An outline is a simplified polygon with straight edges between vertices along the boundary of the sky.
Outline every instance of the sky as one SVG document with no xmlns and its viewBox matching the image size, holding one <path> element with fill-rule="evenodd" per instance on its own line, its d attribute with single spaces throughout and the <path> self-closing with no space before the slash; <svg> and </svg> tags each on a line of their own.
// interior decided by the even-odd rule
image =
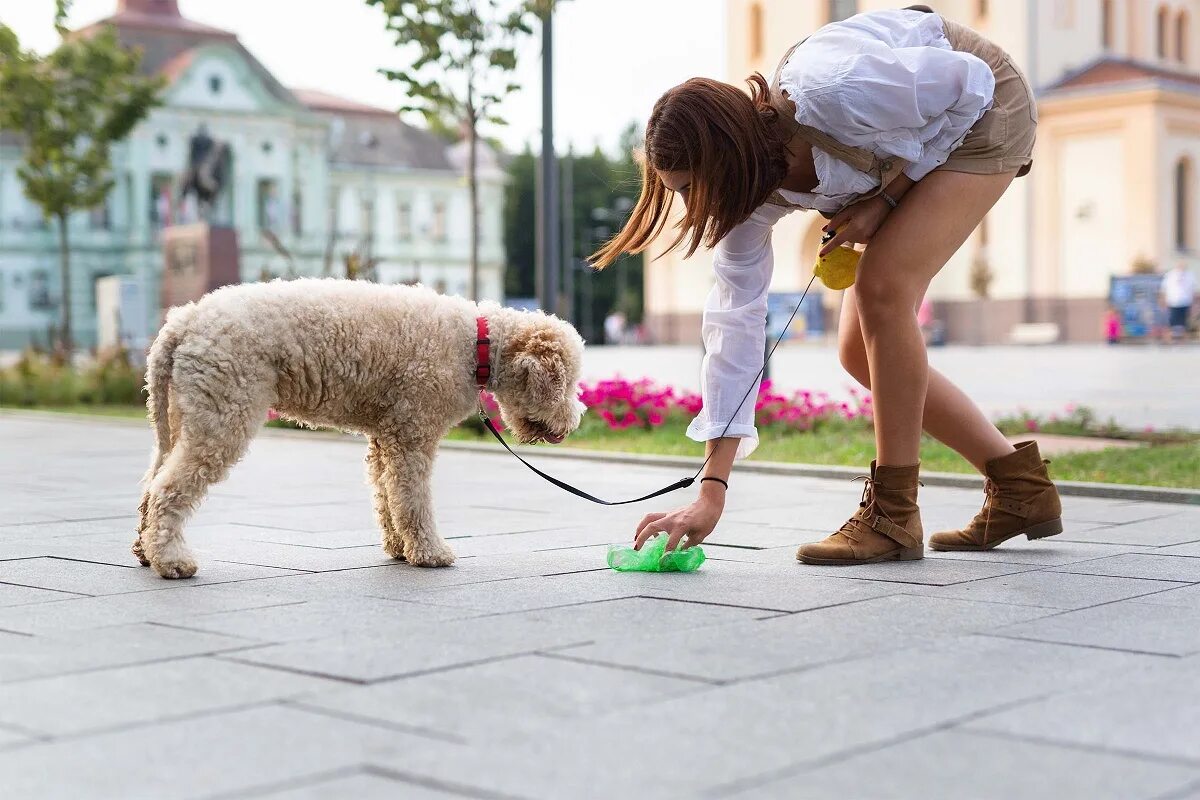
<svg viewBox="0 0 1200 800">
<path fill-rule="evenodd" d="M 590 151 L 596 144 L 613 153 L 620 131 L 631 121 L 644 122 L 655 100 L 667 88 L 695 75 L 723 77 L 723 0 L 566 0 L 556 13 L 554 36 L 556 146 Z M 183 15 L 197 21 L 236 32 L 243 44 L 287 87 L 317 89 L 386 108 L 397 108 L 404 102 L 401 88 L 375 72 L 379 67 L 402 67 L 380 12 L 360 0 L 178 0 Z M 527 142 L 540 149 L 541 109 L 540 39 L 536 35 L 522 44 L 515 81 L 523 88 L 505 102 L 500 112 L 510 125 L 487 130 L 512 150 L 522 149 Z M 0 21 L 15 30 L 24 45 L 43 52 L 52 49 L 58 40 L 52 24 L 54 0 L 0 0 Z M 69 22 L 72 29 L 114 13 L 118 0 L 75 0 Z"/>
</svg>

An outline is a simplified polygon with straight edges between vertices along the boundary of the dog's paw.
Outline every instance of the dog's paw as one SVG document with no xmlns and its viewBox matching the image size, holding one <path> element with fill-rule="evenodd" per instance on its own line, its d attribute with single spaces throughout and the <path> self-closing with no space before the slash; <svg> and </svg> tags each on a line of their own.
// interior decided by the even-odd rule
<svg viewBox="0 0 1200 800">
<path fill-rule="evenodd" d="M 442 542 L 432 547 L 421 547 L 415 546 L 406 548 L 404 555 L 405 560 L 412 565 L 422 567 L 443 567 L 451 565 L 456 560 L 456 556 L 452 550 Z"/>
<path fill-rule="evenodd" d="M 151 557 L 151 564 L 157 573 L 163 578 L 167 579 L 190 578 L 196 573 L 198 567 L 193 556 L 185 545 L 174 544 L 166 547 Z"/>
<path fill-rule="evenodd" d="M 140 536 L 134 541 L 134 542 L 131 548 L 133 554 L 139 562 L 141 566 L 150 566 L 150 560 L 146 557 Z"/>
<path fill-rule="evenodd" d="M 399 537 L 390 537 L 385 537 L 383 545 L 385 554 L 394 559 L 400 561 L 406 561 L 403 542 Z"/>
</svg>

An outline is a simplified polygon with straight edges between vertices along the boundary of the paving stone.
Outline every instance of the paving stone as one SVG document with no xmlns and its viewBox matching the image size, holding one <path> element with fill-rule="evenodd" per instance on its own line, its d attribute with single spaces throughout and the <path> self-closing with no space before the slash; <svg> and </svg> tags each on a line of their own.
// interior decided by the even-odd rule
<svg viewBox="0 0 1200 800">
<path fill-rule="evenodd" d="M 1125 601 L 1065 613 L 1015 624 L 995 631 L 997 635 L 1094 647 L 1181 656 L 1200 652 L 1200 608 L 1194 608 Z"/>
<path fill-rule="evenodd" d="M 1151 757 L 1184 759 L 1200 765 L 1200 684 L 1195 660 L 1164 660 L 1140 670 L 1106 678 L 1074 691 L 1049 697 L 984 716 L 967 724 L 972 729 L 999 732 L 1018 738 L 1080 745 Z"/>
<path fill-rule="evenodd" d="M 1200 583 L 1200 558 L 1190 558 L 1182 556 L 1147 554 L 1128 554 L 1097 559 L 1060 568 L 1059 571 L 1083 574 L 1108 575 L 1169 581 Z"/>
<path fill-rule="evenodd" d="M 605 636 L 629 638 L 678 629 L 715 627 L 732 621 L 749 621 L 762 613 L 752 610 L 637 598 L 532 611 L 435 622 L 414 622 L 403 634 L 384 638 L 366 633 L 263 647 L 236 654 L 238 660 L 357 681 L 370 682 L 517 655 L 584 644 Z"/>
<path fill-rule="evenodd" d="M 304 707 L 318 707 L 357 717 L 373 718 L 411 728 L 437 732 L 468 743 L 485 744 L 498 740 L 511 741 L 514 737 L 535 738 L 556 735 L 555 730 L 568 730 L 581 720 L 595 718 L 633 706 L 646 706 L 679 696 L 702 692 L 707 685 L 693 681 L 638 673 L 558 658 L 530 655 L 365 686 L 324 692 L 300 701 Z"/>
<path fill-rule="evenodd" d="M 1133 501 L 1071 496 L 1062 497 L 1064 520 L 1094 522 L 1105 524 L 1121 524 L 1161 518 L 1183 516 L 1196 520 L 1195 510 L 1176 504 Z"/>
<path fill-rule="evenodd" d="M 1103 544 L 1066 541 L 1055 537 L 1031 542 L 1022 538 L 1013 540 L 997 548 L 986 551 L 926 551 L 926 558 L 1013 563 L 1056 567 L 1110 556 L 1141 552 L 1156 553 L 1161 551 L 1155 548 L 1124 544 Z"/>
<path fill-rule="evenodd" d="M 1200 557 L 1200 541 L 1193 541 L 1193 542 L 1161 548 L 1159 552 L 1165 555 L 1170 555 L 1194 557 Z"/>
<path fill-rule="evenodd" d="M 151 662 L 180 657 L 225 652 L 244 648 L 250 643 L 242 639 L 148 624 L 138 624 L 69 632 L 52 636 L 20 636 L 13 634 L 0 634 L 0 684 L 117 666 Z"/>
<path fill-rule="evenodd" d="M 94 597 L 82 597 L 56 592 L 49 593 L 60 600 L 13 608 L 0 608 L 0 629 L 33 634 L 51 633 L 141 622 L 156 622 L 185 625 L 197 615 L 223 611 L 257 608 L 296 601 L 254 591 L 255 582 L 209 585 L 193 585 L 189 584 L 168 590 L 152 590 Z"/>
<path fill-rule="evenodd" d="M 415 590 L 406 598 L 415 602 L 472 609 L 482 613 L 494 613 L 529 610 L 556 606 L 640 596 L 654 583 L 650 581 L 637 581 L 635 586 L 609 570 L 553 576 L 536 576 L 493 581 L 425 590 Z M 669 579 L 667 575 L 657 576 Z"/>
<path fill-rule="evenodd" d="M 558 736 L 509 742 L 498 736 L 490 747 L 447 750 L 435 761 L 409 766 L 408 770 L 440 780 L 470 780 L 481 789 L 524 797 L 692 797 L 714 788 L 871 746 L 881 745 L 1102 675 L 1139 668 L 1153 657 L 986 639 L 980 637 L 824 666 L 808 671 L 704 690 L 644 707 L 635 706 L 561 730 Z M 656 757 L 666 742 L 675 745 L 678 757 Z M 512 769 L 513 764 L 538 764 L 537 770 Z M 792 646 L 810 646 L 796 636 Z M 617 767 L 646 764 L 646 769 Z"/>
<path fill-rule="evenodd" d="M 193 578 L 183 581 L 165 581 L 149 568 L 140 567 L 129 553 L 130 566 L 52 558 L 35 558 L 0 562 L 0 583 L 12 584 L 92 595 L 102 595 L 161 589 L 190 587 L 206 583 L 214 583 L 277 575 L 293 574 L 288 570 L 206 561 L 201 562 L 201 571 Z"/>
<path fill-rule="evenodd" d="M 0 608 L 52 602 L 73 598 L 85 597 L 83 594 L 8 584 L 0 584 Z M 8 627 L 0 621 L 0 628 Z M 0 618 L 4 613 L 0 611 Z"/>
<path fill-rule="evenodd" d="M 349 798 L 356 800 L 395 800 L 400 797 L 406 800 L 449 800 L 465 796 L 446 790 L 438 789 L 388 777 L 377 772 L 355 771 L 348 773 L 341 772 L 331 777 L 317 779 L 310 783 L 262 793 L 255 793 L 254 797 L 264 800 L 345 800 Z"/>
<path fill-rule="evenodd" d="M 314 693 L 330 687 L 330 681 L 204 657 L 115 668 L 0 685 L 0 722 L 51 736 L 62 736 L 127 725 L 157 721 Z"/>
<path fill-rule="evenodd" d="M 34 737 L 23 732 L 0 726 L 0 752 L 7 748 L 27 744 L 36 741 Z M 0 788 L 3 788 L 3 782 L 0 778 Z"/>
<path fill-rule="evenodd" d="M 1127 544 L 1158 547 L 1175 545 L 1197 541 L 1200 536 L 1200 525 L 1192 514 L 1175 513 L 1142 521 L 1105 526 L 1079 531 L 1069 529 L 1056 538 L 1067 541 L 1116 544 Z"/>
<path fill-rule="evenodd" d="M 448 543 L 459 557 L 504 555 L 542 551 L 553 551 L 587 546 L 610 545 L 616 537 L 613 531 L 605 530 L 572 529 L 563 527 L 523 533 L 449 538 Z"/>
<path fill-rule="evenodd" d="M 924 797 L 969 797 L 975 800 L 1022 798 L 1076 798 L 1124 800 L 1134 797 L 1150 798 L 1188 785 L 1199 776 L 1197 768 L 1112 754 L 1002 738 L 956 730 L 915 738 L 890 747 L 855 756 L 815 770 L 808 770 L 727 795 L 732 798 L 792 799 L 846 797 L 878 799 Z"/>
<path fill-rule="evenodd" d="M 1130 601 L 1137 604 L 1179 606 L 1200 609 L 1200 585 L 1195 584 L 1138 598 Z"/>
<path fill-rule="evenodd" d="M 786 672 L 869 653 L 905 649 L 941 636 L 1000 628 L 1018 619 L 1032 619 L 1048 613 L 1042 609 L 948 599 L 897 595 L 872 599 L 753 622 L 727 625 L 718 628 L 667 632 L 653 638 L 646 637 L 606 640 L 568 649 L 565 654 L 590 661 L 710 680 L 731 681 Z"/>
<path fill-rule="evenodd" d="M 475 615 L 471 610 L 421 604 L 398 600 L 367 597 L 340 597 L 221 612 L 190 615 L 178 619 L 175 624 L 191 629 L 271 643 L 302 641 L 359 633 L 385 637 L 405 634 L 413 627 L 436 621 Z"/>
<path fill-rule="evenodd" d="M 1059 571 L 1036 571 L 1003 576 L 942 587 L 921 587 L 915 591 L 932 596 L 1063 609 L 1077 609 L 1150 594 L 1185 585 L 1161 580 L 1147 580 L 1090 574 L 1075 574 Z"/>
<path fill-rule="evenodd" d="M 844 579 L 807 574 L 798 574 L 793 560 L 781 566 L 709 560 L 695 573 L 685 575 L 629 573 L 614 576 L 617 584 L 631 583 L 639 595 L 652 597 L 668 597 L 699 602 L 718 601 L 723 604 L 761 609 L 796 612 L 904 592 L 908 587 L 902 584 Z"/>
<path fill-rule="evenodd" d="M 798 574 L 830 577 L 831 576 L 924 585 L 948 585 L 1025 571 L 1034 568 L 1030 566 L 998 562 L 963 561 L 944 559 L 926 558 L 919 561 L 898 562 L 883 562 L 874 564 L 835 567 L 809 565 L 796 562 L 795 568 Z"/>
<path fill-rule="evenodd" d="M 0 770 L 8 796 L 21 798 L 84 797 L 94 800 L 129 800 L 133 798 L 194 798 L 249 794 L 249 789 L 274 786 L 291 779 L 301 783 L 307 777 L 321 778 L 338 769 L 347 769 L 372 760 L 399 765 L 432 757 L 435 751 L 449 746 L 398 731 L 362 725 L 293 708 L 272 706 L 182 720 L 0 751 Z"/>
</svg>

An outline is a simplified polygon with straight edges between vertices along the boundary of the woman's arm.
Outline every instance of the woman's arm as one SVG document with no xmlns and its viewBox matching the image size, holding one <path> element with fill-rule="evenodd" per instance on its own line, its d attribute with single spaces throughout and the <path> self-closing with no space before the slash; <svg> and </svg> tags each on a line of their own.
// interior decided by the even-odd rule
<svg viewBox="0 0 1200 800">
<path fill-rule="evenodd" d="M 771 227 L 792 209 L 765 205 L 723 239 L 714 250 L 714 269 L 716 280 L 705 307 L 702 330 L 706 351 L 702 367 L 703 408 L 688 427 L 688 437 L 705 443 L 708 460 L 702 477 L 713 477 L 728 482 L 736 457 L 748 455 L 758 443 L 753 414 L 765 346 L 766 300 L 772 272 Z M 668 551 L 686 539 L 687 547 L 701 543 L 715 528 L 724 508 L 726 488 L 718 481 L 700 481 L 698 498 L 673 512 L 655 512 L 641 519 L 635 534 L 635 547 L 640 548 L 648 539 L 661 532 L 668 534 Z"/>
</svg>

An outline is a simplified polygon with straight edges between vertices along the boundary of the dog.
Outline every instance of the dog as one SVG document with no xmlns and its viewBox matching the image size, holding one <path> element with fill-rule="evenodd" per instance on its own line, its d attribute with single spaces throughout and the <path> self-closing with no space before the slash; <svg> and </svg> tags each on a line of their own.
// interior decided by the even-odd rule
<svg viewBox="0 0 1200 800">
<path fill-rule="evenodd" d="M 272 408 L 289 420 L 366 435 L 366 464 L 385 553 L 421 567 L 447 566 L 456 556 L 436 530 L 429 480 L 440 439 L 478 408 L 478 392 L 484 385 L 496 396 L 504 424 L 520 442 L 560 442 L 578 427 L 584 406 L 576 396 L 584 342 L 570 324 L 551 316 L 441 295 L 425 288 L 331 279 L 303 279 L 227 286 L 170 311 L 149 352 L 147 364 L 147 404 L 157 443 L 144 481 L 138 535 L 132 550 L 143 566 L 152 566 L 162 578 L 187 578 L 198 568 L 183 536 L 183 526 L 212 484 L 223 480 L 245 451 Z"/>
</svg>

